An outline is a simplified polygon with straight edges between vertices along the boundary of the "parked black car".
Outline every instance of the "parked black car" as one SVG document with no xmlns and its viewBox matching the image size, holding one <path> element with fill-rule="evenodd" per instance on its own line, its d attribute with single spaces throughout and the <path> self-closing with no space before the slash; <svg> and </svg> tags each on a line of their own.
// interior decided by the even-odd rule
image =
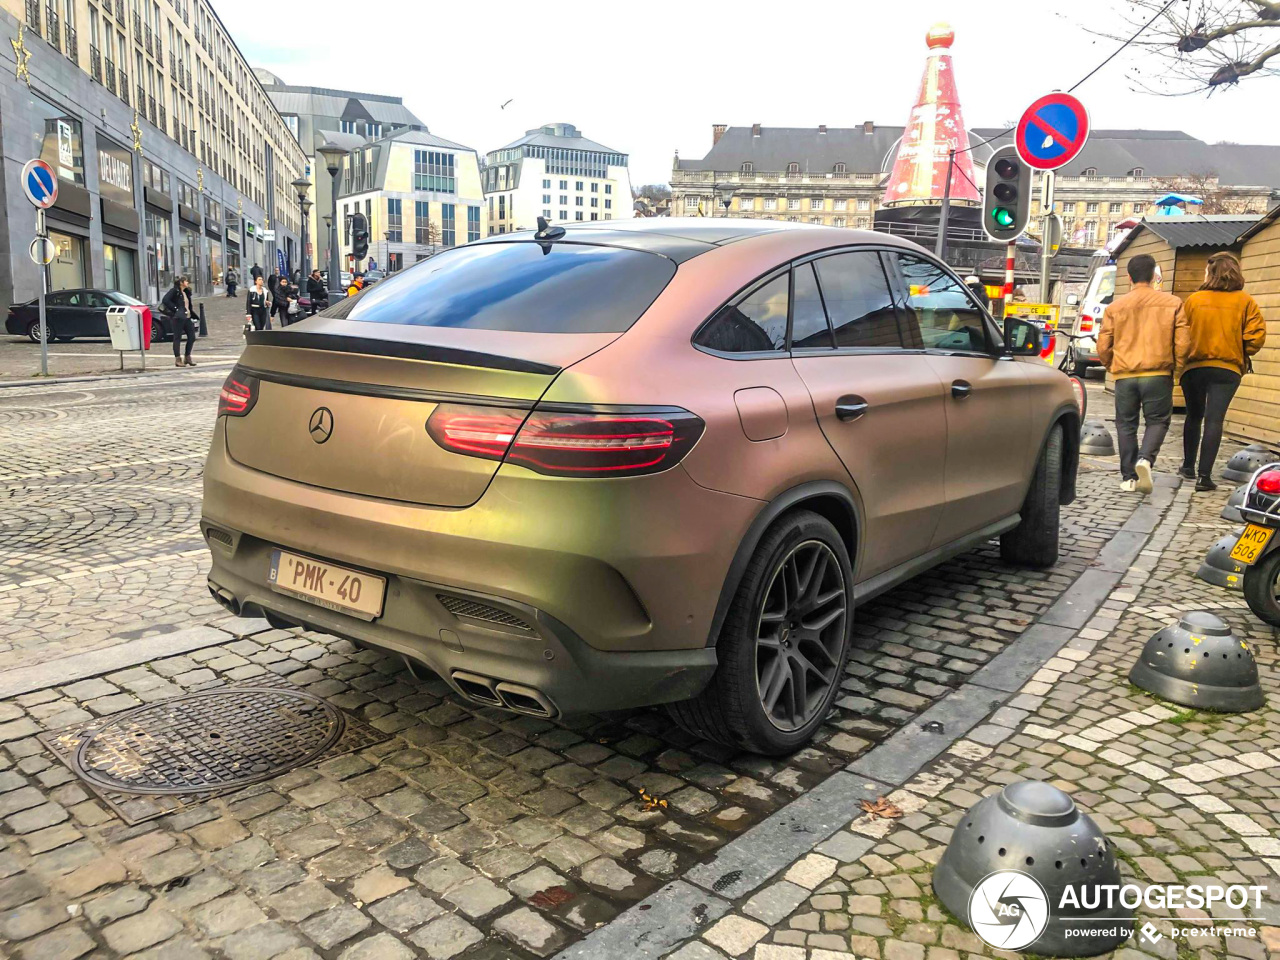
<svg viewBox="0 0 1280 960">
<path fill-rule="evenodd" d="M 49 339 L 64 342 L 80 337 L 108 338 L 109 334 L 107 324 L 107 308 L 114 305 L 148 306 L 143 302 L 121 292 L 92 289 L 72 289 L 50 292 L 46 299 L 46 325 Z M 28 302 L 10 305 L 5 324 L 6 332 L 12 335 L 25 335 L 33 342 L 39 342 L 39 309 L 38 298 Z M 167 321 L 156 306 L 151 306 L 152 321 L 151 340 L 157 342 L 168 338 L 172 333 Z"/>
</svg>

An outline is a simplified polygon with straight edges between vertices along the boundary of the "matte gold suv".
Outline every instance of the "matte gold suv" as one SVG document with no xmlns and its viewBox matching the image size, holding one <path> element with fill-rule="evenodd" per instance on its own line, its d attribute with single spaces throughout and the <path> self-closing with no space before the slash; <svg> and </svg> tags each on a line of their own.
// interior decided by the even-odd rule
<svg viewBox="0 0 1280 960">
<path fill-rule="evenodd" d="M 1057 559 L 1059 505 L 1073 499 L 1079 418 L 1066 377 L 1038 361 L 1034 327 L 1014 322 L 1002 333 L 951 271 L 914 245 L 879 234 L 760 221 L 654 219 L 544 227 L 451 249 L 285 330 L 256 332 L 224 386 L 206 471 L 202 527 L 213 555 L 208 587 L 229 610 L 304 625 L 402 655 L 416 671 L 430 670 L 471 701 L 542 716 L 667 703 L 678 722 L 702 736 L 769 754 L 794 750 L 813 734 L 839 689 L 855 605 L 956 554 L 998 536 L 1008 562 L 1046 566 Z"/>
</svg>

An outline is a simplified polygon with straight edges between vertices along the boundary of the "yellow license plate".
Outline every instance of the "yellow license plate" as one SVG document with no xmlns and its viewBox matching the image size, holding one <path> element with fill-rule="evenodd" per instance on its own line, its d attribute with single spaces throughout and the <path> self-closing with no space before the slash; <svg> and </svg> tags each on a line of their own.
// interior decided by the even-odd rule
<svg viewBox="0 0 1280 960">
<path fill-rule="evenodd" d="M 385 578 L 281 550 L 274 550 L 268 580 L 275 591 L 336 611 L 370 621 L 381 615 L 386 585 Z"/>
<path fill-rule="evenodd" d="M 1250 565 L 1257 561 L 1274 533 L 1274 529 L 1250 523 L 1240 536 L 1230 555 L 1235 560 L 1245 565 Z"/>
</svg>

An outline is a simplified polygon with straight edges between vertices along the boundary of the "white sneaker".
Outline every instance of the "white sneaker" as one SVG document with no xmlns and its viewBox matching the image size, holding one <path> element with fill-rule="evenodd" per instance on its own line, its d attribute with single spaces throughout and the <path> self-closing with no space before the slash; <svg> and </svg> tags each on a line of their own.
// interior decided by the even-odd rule
<svg viewBox="0 0 1280 960">
<path fill-rule="evenodd" d="M 1126 492 L 1135 492 L 1137 489 L 1137 481 L 1130 479 L 1128 480 L 1122 480 L 1120 487 L 1121 491 Z"/>
<path fill-rule="evenodd" d="M 1135 470 L 1138 476 L 1136 483 L 1136 487 L 1137 491 L 1145 494 L 1151 493 L 1153 489 L 1152 468 L 1150 462 L 1145 459 L 1139 459 L 1135 465 Z"/>
</svg>

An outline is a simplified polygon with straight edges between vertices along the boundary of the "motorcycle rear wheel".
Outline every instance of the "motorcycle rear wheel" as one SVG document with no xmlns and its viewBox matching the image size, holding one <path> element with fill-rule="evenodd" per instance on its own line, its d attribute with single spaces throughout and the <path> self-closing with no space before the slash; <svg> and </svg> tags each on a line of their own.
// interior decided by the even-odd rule
<svg viewBox="0 0 1280 960">
<path fill-rule="evenodd" d="M 1246 568 L 1243 584 L 1244 597 L 1250 609 L 1259 619 L 1273 626 L 1280 627 L 1280 550 L 1273 550 L 1258 563 Z"/>
</svg>

